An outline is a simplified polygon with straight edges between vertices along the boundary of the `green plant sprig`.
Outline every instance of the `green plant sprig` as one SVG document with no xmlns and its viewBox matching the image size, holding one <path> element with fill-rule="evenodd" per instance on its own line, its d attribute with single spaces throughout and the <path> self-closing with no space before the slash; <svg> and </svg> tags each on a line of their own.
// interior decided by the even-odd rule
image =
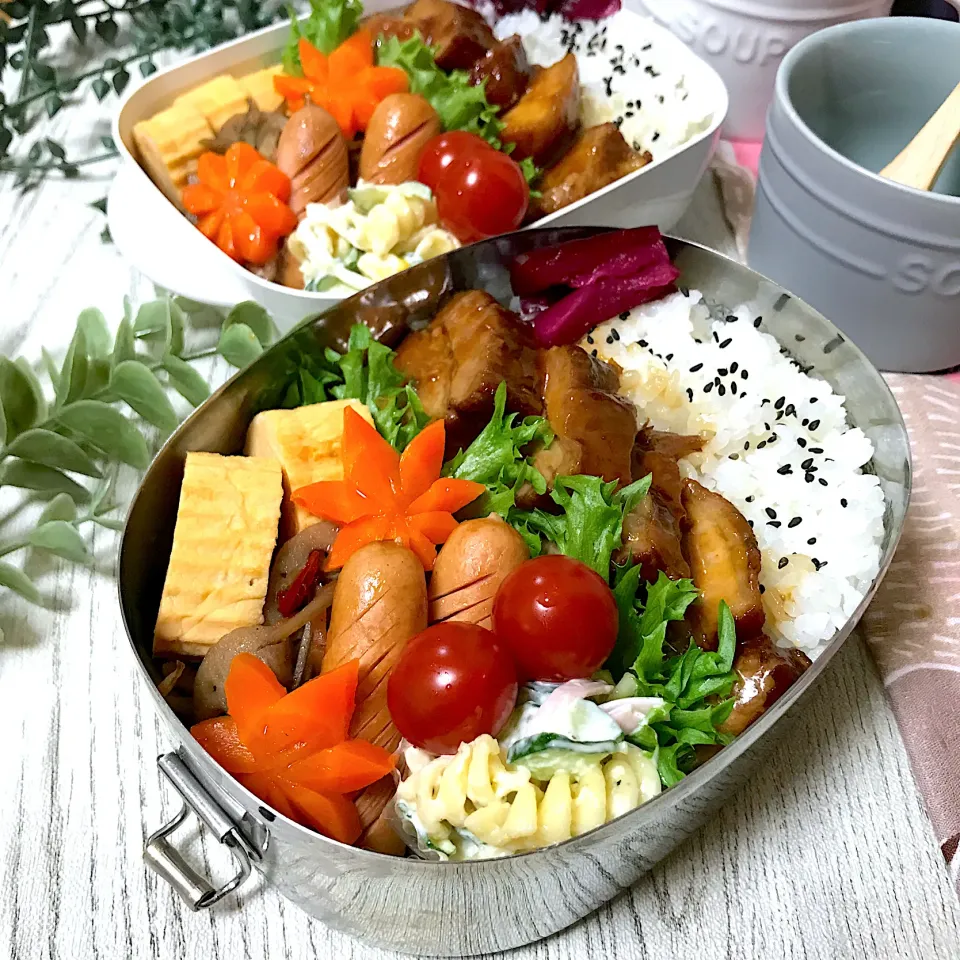
<svg viewBox="0 0 960 960">
<path fill-rule="evenodd" d="M 272 23 L 284 14 L 281 0 L 14 0 L 2 6 L 8 21 L 0 19 L 0 70 L 8 69 L 14 76 L 9 88 L 16 92 L 10 101 L 0 95 L 0 173 L 15 174 L 17 186 L 31 189 L 51 174 L 75 178 L 81 169 L 115 158 L 117 149 L 110 138 L 101 138 L 101 148 L 85 156 L 69 155 L 63 144 L 49 137 L 21 147 L 22 139 L 43 116 L 49 118 L 92 97 L 102 101 L 125 90 L 135 69 L 145 78 L 156 71 L 155 57 L 165 50 L 198 52 Z M 72 72 L 59 52 L 75 56 L 78 46 L 87 64 L 78 72 Z"/>
<path fill-rule="evenodd" d="M 268 313 L 253 301 L 239 304 L 226 314 L 182 298 L 161 297 L 134 310 L 128 300 L 115 334 L 111 334 L 104 316 L 96 307 L 82 311 L 62 363 L 57 364 L 46 350 L 42 350 L 43 381 L 24 358 L 0 357 L 0 489 L 13 488 L 20 492 L 13 518 L 36 497 L 47 501 L 35 525 L 0 543 L 0 559 L 30 549 L 82 564 L 93 560 L 81 528 L 91 525 L 113 530 L 122 530 L 123 521 L 112 489 L 122 465 L 141 471 L 149 464 L 152 449 L 175 429 L 180 419 L 170 395 L 179 394 L 190 406 L 198 406 L 209 394 L 209 385 L 194 363 L 218 355 L 237 368 L 250 364 L 277 335 Z M 19 566 L 0 560 L 0 585 L 36 603 L 42 600 L 38 587 Z M 216 336 L 215 342 L 203 344 L 204 334 Z"/>
</svg>

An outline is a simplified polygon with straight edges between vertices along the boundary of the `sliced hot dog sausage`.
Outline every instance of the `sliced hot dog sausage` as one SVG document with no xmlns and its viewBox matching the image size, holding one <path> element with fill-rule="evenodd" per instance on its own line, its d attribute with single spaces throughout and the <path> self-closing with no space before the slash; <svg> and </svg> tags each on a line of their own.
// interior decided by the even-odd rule
<svg viewBox="0 0 960 960">
<path fill-rule="evenodd" d="M 424 571 L 420 562 L 410 550 L 393 542 L 380 542 L 367 545 L 355 552 L 345 564 L 337 581 L 323 666 L 324 673 L 354 658 L 360 661 L 356 705 L 349 736 L 367 740 L 393 752 L 399 745 L 401 737 L 391 719 L 386 702 L 387 679 L 408 640 L 427 627 L 427 596 Z M 387 777 L 362 791 L 356 802 L 364 831 L 375 824 L 394 792 L 393 780 Z M 381 837 L 377 850 L 381 848 L 386 831 L 370 830 L 371 843 Z"/>
<path fill-rule="evenodd" d="M 488 629 L 492 627 L 491 618 L 494 598 L 503 579 L 530 556 L 522 537 L 498 516 L 462 522 L 451 535 L 439 553 L 430 583 L 430 621 L 464 621 L 476 623 Z"/>
<path fill-rule="evenodd" d="M 428 101 L 419 95 L 404 93 L 389 95 L 378 104 L 367 127 L 360 158 L 360 176 L 365 181 L 380 184 L 398 184 L 417 179 L 420 155 L 426 143 L 441 131 L 439 117 Z"/>
</svg>

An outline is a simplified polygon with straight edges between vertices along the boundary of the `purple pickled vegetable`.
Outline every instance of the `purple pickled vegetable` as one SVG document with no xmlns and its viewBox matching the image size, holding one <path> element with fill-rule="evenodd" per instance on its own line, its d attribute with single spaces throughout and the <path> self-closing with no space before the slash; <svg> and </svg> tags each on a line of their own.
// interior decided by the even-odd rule
<svg viewBox="0 0 960 960">
<path fill-rule="evenodd" d="M 670 264 L 669 254 L 663 241 L 659 240 L 651 246 L 632 248 L 616 254 L 609 260 L 587 273 L 575 276 L 566 281 L 568 285 L 574 288 L 584 287 L 603 278 L 626 277 L 635 275 L 652 266 Z"/>
<path fill-rule="evenodd" d="M 560 284 L 572 285 L 573 279 L 586 277 L 613 262 L 627 264 L 631 255 L 637 270 L 656 262 L 669 262 L 660 232 L 655 225 L 611 232 L 545 247 L 518 255 L 511 265 L 511 282 L 514 292 L 523 298 Z M 615 272 L 614 276 L 625 275 Z"/>
<path fill-rule="evenodd" d="M 572 344 L 577 342 L 594 327 L 620 313 L 661 298 L 675 291 L 674 284 L 680 272 L 669 262 L 665 264 L 656 264 L 633 276 L 604 278 L 574 291 L 536 316 L 532 325 L 539 346 L 548 347 Z"/>
<path fill-rule="evenodd" d="M 556 302 L 560 298 L 541 295 L 527 298 L 521 298 L 519 304 L 519 313 L 521 320 L 528 323 L 545 310 Z"/>
</svg>

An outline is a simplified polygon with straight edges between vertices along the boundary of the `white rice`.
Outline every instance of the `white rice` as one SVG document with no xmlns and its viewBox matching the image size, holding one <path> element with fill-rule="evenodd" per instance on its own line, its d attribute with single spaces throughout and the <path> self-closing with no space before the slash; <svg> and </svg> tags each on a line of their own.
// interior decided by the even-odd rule
<svg viewBox="0 0 960 960">
<path fill-rule="evenodd" d="M 499 39 L 519 34 L 531 62 L 545 67 L 558 61 L 569 51 L 576 53 L 582 92 L 581 110 L 584 126 L 617 121 L 625 139 L 638 151 L 648 151 L 658 161 L 707 128 L 713 119 L 712 103 L 676 66 L 676 51 L 666 48 L 652 21 L 623 9 L 605 20 L 569 22 L 556 13 L 544 19 L 530 9 L 503 17 L 492 25 Z"/>
<path fill-rule="evenodd" d="M 635 402 L 642 417 L 660 430 L 712 436 L 703 451 L 680 463 L 684 472 L 733 501 L 753 526 L 763 557 L 761 576 L 768 632 L 780 645 L 795 646 L 814 656 L 853 613 L 878 573 L 885 501 L 877 477 L 860 471 L 873 455 L 873 446 L 861 430 L 847 424 L 843 402 L 825 381 L 806 375 L 782 352 L 776 339 L 760 330 L 761 320 L 743 307 L 723 319 L 712 319 L 698 292 L 690 290 L 638 308 L 596 328 L 580 345 L 602 359 L 615 361 L 622 369 L 621 392 Z"/>
</svg>

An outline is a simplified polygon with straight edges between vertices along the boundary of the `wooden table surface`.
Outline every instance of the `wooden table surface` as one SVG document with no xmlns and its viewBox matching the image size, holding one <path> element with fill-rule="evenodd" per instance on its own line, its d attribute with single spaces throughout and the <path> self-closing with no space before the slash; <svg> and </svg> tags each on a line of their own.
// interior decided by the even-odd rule
<svg viewBox="0 0 960 960">
<path fill-rule="evenodd" d="M 161 784 L 154 760 L 170 744 L 135 673 L 120 621 L 113 570 L 117 535 L 101 529 L 94 540 L 97 569 L 29 560 L 51 608 L 33 607 L 4 593 L 0 602 L 0 709 L 5 747 L 0 772 L 0 960 L 158 958 L 222 959 L 387 957 L 328 929 L 257 883 L 211 910 L 193 915 L 141 863 L 142 841 L 175 809 L 171 791 Z M 954 958 L 960 955 L 960 908 L 952 892 L 879 679 L 861 641 L 854 637 L 823 679 L 793 730 L 760 774 L 717 817 L 621 898 L 564 933 L 515 953 L 516 958 L 824 958 Z M 4 269 L 0 348 L 36 361 L 43 345 L 60 356 L 80 308 L 96 304 L 115 326 L 124 294 L 147 299 L 153 288 L 99 238 L 104 218 L 85 204 L 106 192 L 107 181 L 51 183 L 24 197 L 0 181 L 0 260 Z M 730 242 L 709 174 L 680 230 L 687 235 L 727 250 Z M 217 872 L 228 864 L 202 837 L 194 851 Z M 76 112 L 55 119 L 54 131 L 68 136 L 79 128 Z M 0 501 L 0 521 L 11 503 Z"/>
</svg>

